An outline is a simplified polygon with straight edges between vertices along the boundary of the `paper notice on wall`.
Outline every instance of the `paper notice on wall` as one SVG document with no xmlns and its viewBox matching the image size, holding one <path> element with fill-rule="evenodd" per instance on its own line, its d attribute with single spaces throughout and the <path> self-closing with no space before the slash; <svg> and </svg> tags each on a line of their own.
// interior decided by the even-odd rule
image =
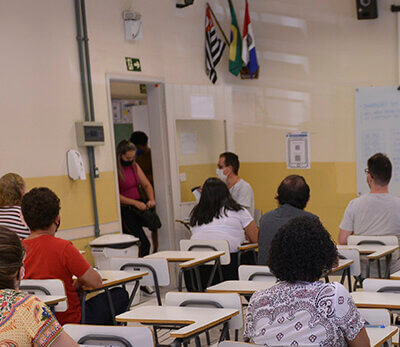
<svg viewBox="0 0 400 347">
<path fill-rule="evenodd" d="M 197 135 L 194 133 L 182 133 L 180 134 L 181 144 L 181 150 L 182 154 L 196 154 L 197 152 Z"/>
<path fill-rule="evenodd" d="M 287 164 L 287 168 L 292 169 L 310 169 L 310 138 L 308 132 L 302 132 L 300 133 L 286 133 L 286 146 Z"/>
<path fill-rule="evenodd" d="M 213 96 L 200 96 L 192 95 L 190 99 L 191 105 L 191 117 L 193 118 L 208 119 L 215 119 L 214 98 Z"/>
</svg>

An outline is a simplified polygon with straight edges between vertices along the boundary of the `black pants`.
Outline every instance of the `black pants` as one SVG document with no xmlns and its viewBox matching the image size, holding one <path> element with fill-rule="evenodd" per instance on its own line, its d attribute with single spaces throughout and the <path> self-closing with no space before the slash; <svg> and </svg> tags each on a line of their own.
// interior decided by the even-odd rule
<svg viewBox="0 0 400 347">
<path fill-rule="evenodd" d="M 104 292 L 92 298 L 85 303 L 85 324 L 100 325 L 111 325 L 113 324 L 110 310 L 106 294 L 105 292 Z M 111 296 L 116 315 L 126 312 L 129 301 L 129 297 L 128 292 L 124 289 L 120 287 L 109 289 Z"/>
<path fill-rule="evenodd" d="M 122 219 L 123 233 L 130 234 L 134 236 L 139 238 L 140 242 L 139 253 L 139 257 L 144 257 L 150 253 L 150 243 L 143 229 L 142 224 L 139 218 L 130 208 L 125 206 L 121 206 L 121 215 Z"/>
</svg>

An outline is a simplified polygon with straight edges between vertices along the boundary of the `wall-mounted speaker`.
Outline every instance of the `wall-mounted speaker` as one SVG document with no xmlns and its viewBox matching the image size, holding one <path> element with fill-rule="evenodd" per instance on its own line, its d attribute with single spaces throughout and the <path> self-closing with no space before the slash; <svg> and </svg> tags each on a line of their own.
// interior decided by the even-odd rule
<svg viewBox="0 0 400 347">
<path fill-rule="evenodd" d="M 378 17 L 377 0 L 356 0 L 357 12 L 357 17 L 359 20 L 366 19 L 374 19 Z"/>
</svg>

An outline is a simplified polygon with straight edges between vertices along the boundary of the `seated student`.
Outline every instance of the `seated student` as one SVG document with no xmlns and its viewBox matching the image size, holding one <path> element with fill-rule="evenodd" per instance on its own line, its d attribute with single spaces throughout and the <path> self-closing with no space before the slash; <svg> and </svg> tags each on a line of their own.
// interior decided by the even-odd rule
<svg viewBox="0 0 400 347">
<path fill-rule="evenodd" d="M 308 216 L 302 216 L 293 219 L 279 230 L 272 242 L 267 263 L 279 282 L 271 288 L 255 292 L 250 300 L 246 316 L 244 336 L 251 339 L 255 344 L 274 346 L 369 346 L 369 339 L 362 320 L 352 298 L 348 292 L 341 284 L 336 282 L 326 283 L 318 280 L 337 263 L 338 256 L 336 247 L 329 235 L 319 220 Z"/>
<path fill-rule="evenodd" d="M 310 197 L 310 189 L 303 176 L 296 175 L 289 175 L 279 185 L 275 199 L 279 202 L 279 207 L 266 213 L 261 217 L 259 230 L 258 241 L 259 248 L 258 257 L 258 265 L 265 265 L 266 263 L 272 239 L 281 227 L 292 219 L 299 216 L 310 216 L 315 218 L 319 218 L 312 213 L 304 211 Z"/>
<path fill-rule="evenodd" d="M 22 204 L 22 212 L 25 220 L 31 230 L 31 235 L 22 242 L 26 250 L 26 257 L 24 262 L 26 271 L 25 277 L 29 279 L 61 279 L 64 283 L 67 295 L 68 309 L 64 312 L 56 312 L 56 316 L 61 324 L 72 323 L 79 323 L 81 319 L 81 308 L 78 293 L 81 287 L 99 288 L 102 283 L 101 277 L 89 264 L 71 242 L 54 236 L 60 224 L 60 201 L 56 194 L 47 188 L 34 188 L 23 197 Z M 85 301 L 86 324 L 112 324 L 112 319 L 105 292 Z M 114 288 L 110 290 L 116 314 L 120 314 L 126 310 L 128 303 L 128 295 L 125 289 L 119 288 Z M 78 280 L 72 280 L 75 274 Z"/>
<path fill-rule="evenodd" d="M 231 280 L 238 279 L 238 265 L 237 258 L 238 247 L 247 239 L 251 242 L 257 242 L 258 234 L 258 229 L 252 217 L 247 209 L 237 203 L 232 197 L 226 184 L 218 178 L 208 178 L 205 182 L 202 188 L 202 193 L 199 202 L 192 210 L 190 216 L 190 223 L 192 234 L 191 240 L 228 240 L 231 254 L 231 264 L 222 267 L 224 280 Z M 203 286 L 208 282 L 204 281 Z"/>
<path fill-rule="evenodd" d="M 15 233 L 0 226 L 0 346 L 48 346 L 61 347 L 78 346 L 67 333 L 66 333 L 53 315 L 49 308 L 36 297 L 19 290 L 20 281 L 24 275 L 23 259 L 25 253 L 20 240 Z"/>
<path fill-rule="evenodd" d="M 31 232 L 21 217 L 21 202 L 26 189 L 25 183 L 22 177 L 15 173 L 7 173 L 0 178 L 0 226 L 4 227 L 8 230 L 14 231 L 22 239 L 26 238 Z"/>
</svg>

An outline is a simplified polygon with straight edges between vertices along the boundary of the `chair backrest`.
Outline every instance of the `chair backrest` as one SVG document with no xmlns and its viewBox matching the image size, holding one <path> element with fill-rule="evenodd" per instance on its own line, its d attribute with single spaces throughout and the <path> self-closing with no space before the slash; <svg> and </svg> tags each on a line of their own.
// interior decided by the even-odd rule
<svg viewBox="0 0 400 347">
<path fill-rule="evenodd" d="M 254 220 L 257 226 L 259 227 L 259 223 L 262 216 L 262 210 L 260 209 L 255 209 L 254 212 Z"/>
<path fill-rule="evenodd" d="M 125 347 L 148 346 L 155 346 L 152 330 L 148 327 L 118 326 L 101 326 L 77 324 L 67 324 L 63 326 L 65 332 L 69 334 L 76 343 L 88 345 L 121 346 Z"/>
<path fill-rule="evenodd" d="M 247 281 L 248 280 L 259 281 L 263 281 L 276 280 L 276 278 L 271 272 L 268 266 L 258 265 L 240 265 L 238 270 L 239 274 L 239 280 Z"/>
<path fill-rule="evenodd" d="M 400 292 L 400 280 L 382 279 L 378 279 L 368 278 L 363 281 L 363 287 L 364 291 L 379 292 Z"/>
<path fill-rule="evenodd" d="M 218 342 L 218 347 L 246 347 L 255 346 L 255 344 L 248 343 L 244 342 L 230 341 L 227 340 L 219 343 Z"/>
<path fill-rule="evenodd" d="M 205 307 L 203 306 L 216 307 L 211 304 L 207 306 L 207 302 L 214 302 L 219 304 L 223 308 L 228 308 L 237 309 L 239 312 L 239 314 L 231 318 L 229 322 L 229 328 L 235 329 L 239 329 L 243 328 L 244 323 L 243 319 L 243 315 L 241 299 L 238 293 L 211 293 L 189 292 L 167 292 L 165 299 L 165 304 L 168 306 L 185 306 L 183 303 L 188 303 L 190 304 L 186 306 L 195 306 Z M 194 304 L 189 303 L 191 302 Z M 200 303 L 203 302 L 204 304 Z"/>
<path fill-rule="evenodd" d="M 338 252 L 340 257 L 340 255 L 347 259 L 352 259 L 354 264 L 350 265 L 350 273 L 352 276 L 356 276 L 356 277 L 361 275 L 361 271 L 360 254 L 358 250 L 356 249 L 342 249 L 338 250 Z"/>
<path fill-rule="evenodd" d="M 230 250 L 228 241 L 224 240 L 189 240 L 185 239 L 180 241 L 180 250 L 185 251 L 224 251 L 225 253 L 220 259 L 222 265 L 226 265 L 230 263 L 231 259 L 230 258 Z M 214 262 L 210 262 L 206 264 L 211 264 Z"/>
<path fill-rule="evenodd" d="M 65 288 L 62 280 L 58 279 L 25 279 L 20 281 L 20 290 L 31 294 L 40 295 L 45 295 L 66 296 Z M 64 312 L 68 309 L 68 305 L 67 300 L 65 300 L 58 303 L 54 308 L 54 312 Z"/>
<path fill-rule="evenodd" d="M 393 235 L 376 236 L 360 235 L 350 235 L 347 240 L 348 245 L 352 245 L 369 244 L 394 245 L 399 245 L 399 240 L 397 236 Z"/>
<path fill-rule="evenodd" d="M 358 309 L 361 315 L 362 319 L 366 321 L 366 325 L 379 325 L 390 326 L 391 322 L 390 313 L 388 310 L 384 309 L 379 309 L 373 308 L 375 309 Z"/>
<path fill-rule="evenodd" d="M 141 279 L 141 285 L 155 286 L 154 277 L 153 273 L 155 273 L 157 277 L 158 285 L 161 286 L 168 286 L 170 283 L 170 279 L 168 263 L 166 259 L 158 258 L 143 258 L 121 257 L 113 257 L 110 261 L 111 270 L 138 271 L 145 271 L 149 273 Z"/>
</svg>

